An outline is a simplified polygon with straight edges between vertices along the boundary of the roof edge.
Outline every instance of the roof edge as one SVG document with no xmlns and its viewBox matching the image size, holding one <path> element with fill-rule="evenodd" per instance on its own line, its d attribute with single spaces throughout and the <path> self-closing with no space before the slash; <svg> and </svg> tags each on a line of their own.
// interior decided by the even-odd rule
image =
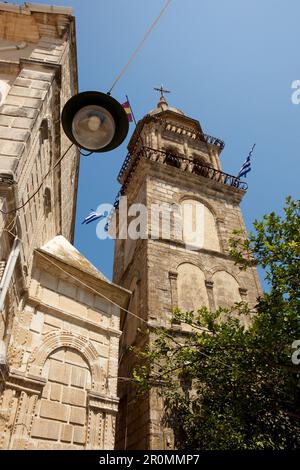
<svg viewBox="0 0 300 470">
<path fill-rule="evenodd" d="M 71 7 L 54 6 L 36 3 L 32 3 L 24 2 L 24 4 L 19 5 L 0 2 L 0 11 L 5 11 L 14 13 L 25 14 L 29 14 L 35 12 L 66 15 L 71 17 L 73 14 L 73 8 Z"/>
<path fill-rule="evenodd" d="M 123 302 L 120 308 L 123 309 L 127 307 L 129 302 L 130 297 L 132 293 L 128 290 L 124 288 L 105 279 L 98 277 L 90 272 L 86 271 L 85 269 L 81 269 L 73 265 L 66 260 L 59 257 L 40 248 L 36 248 L 35 252 L 42 255 L 42 257 L 50 258 L 51 263 L 51 259 L 56 261 L 56 262 L 66 266 L 71 270 L 79 272 L 92 279 L 97 282 L 97 284 L 115 292 L 121 295 Z M 76 282 L 82 283 L 79 278 Z M 63 270 L 59 265 L 58 267 L 62 272 Z M 98 294 L 101 296 L 101 293 Z M 72 274 L 68 272 L 68 274 Z M 90 288 L 92 289 L 92 285 Z"/>
</svg>

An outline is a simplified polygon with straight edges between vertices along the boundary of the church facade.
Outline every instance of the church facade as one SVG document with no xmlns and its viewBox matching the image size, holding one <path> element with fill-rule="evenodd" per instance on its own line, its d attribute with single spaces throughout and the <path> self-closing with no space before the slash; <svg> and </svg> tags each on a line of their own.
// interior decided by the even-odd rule
<svg viewBox="0 0 300 470">
<path fill-rule="evenodd" d="M 120 333 L 120 307 L 126 307 L 130 296 L 128 291 L 112 284 L 73 247 L 73 243 L 79 163 L 79 153 L 63 134 L 60 123 L 60 115 L 65 102 L 77 92 L 77 73 L 75 24 L 71 9 L 44 5 L 26 4 L 22 6 L 0 3 L 0 299 L 0 449 L 36 450 L 43 449 L 110 449 L 114 447 L 115 423 L 118 406 L 117 388 L 118 352 Z"/>
</svg>

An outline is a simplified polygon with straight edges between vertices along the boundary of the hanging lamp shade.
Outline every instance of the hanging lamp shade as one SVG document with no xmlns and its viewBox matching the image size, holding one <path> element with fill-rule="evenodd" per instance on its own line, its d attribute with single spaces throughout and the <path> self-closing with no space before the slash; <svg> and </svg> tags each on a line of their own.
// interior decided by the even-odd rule
<svg viewBox="0 0 300 470">
<path fill-rule="evenodd" d="M 65 133 L 74 144 L 83 149 L 92 152 L 107 152 L 119 146 L 124 140 L 128 134 L 129 126 L 128 118 L 124 109 L 121 104 L 109 95 L 104 93 L 93 91 L 78 94 L 72 97 L 65 105 L 62 114 L 62 125 Z"/>
</svg>

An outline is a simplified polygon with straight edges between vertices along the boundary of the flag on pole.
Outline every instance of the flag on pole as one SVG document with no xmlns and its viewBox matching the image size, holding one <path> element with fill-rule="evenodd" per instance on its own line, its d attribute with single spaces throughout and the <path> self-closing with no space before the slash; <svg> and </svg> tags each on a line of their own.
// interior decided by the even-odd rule
<svg viewBox="0 0 300 470">
<path fill-rule="evenodd" d="M 239 173 L 237 177 L 239 180 L 241 177 L 245 177 L 246 179 L 247 174 L 252 171 L 251 164 L 251 157 L 253 152 L 256 145 L 257 144 L 254 144 L 246 160 L 242 166 Z"/>
<path fill-rule="evenodd" d="M 128 119 L 129 122 L 133 122 L 133 117 L 130 104 L 128 100 L 126 102 L 122 104 L 123 107 L 127 115 Z"/>
<path fill-rule="evenodd" d="M 102 220 L 108 216 L 108 212 L 103 213 L 105 214 L 100 214 L 95 211 L 92 210 L 90 214 L 86 217 L 82 223 L 87 225 L 98 220 Z"/>
</svg>

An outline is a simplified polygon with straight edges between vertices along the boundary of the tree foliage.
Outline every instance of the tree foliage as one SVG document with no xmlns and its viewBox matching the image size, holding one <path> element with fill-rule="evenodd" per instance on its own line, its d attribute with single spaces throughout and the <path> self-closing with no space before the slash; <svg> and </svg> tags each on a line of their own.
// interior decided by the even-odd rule
<svg viewBox="0 0 300 470">
<path fill-rule="evenodd" d="M 283 217 L 272 213 L 254 223 L 255 232 L 248 237 L 237 231 L 231 241 L 232 255 L 242 271 L 258 264 L 265 270 L 270 289 L 258 299 L 254 314 L 246 303 L 235 304 L 230 310 L 220 308 L 213 312 L 204 307 L 195 312 L 174 311 L 174 325 L 188 325 L 190 332 L 181 334 L 177 328 L 160 329 L 150 347 L 145 351 L 138 353 L 143 357 L 142 365 L 133 372 L 141 393 L 154 387 L 160 392 L 165 404 L 165 420 L 167 425 L 173 428 L 177 449 L 291 449 L 300 447 L 300 367 L 292 364 L 292 342 L 300 339 L 299 279 L 300 265 L 300 201 L 295 202 L 287 198 Z"/>
</svg>

